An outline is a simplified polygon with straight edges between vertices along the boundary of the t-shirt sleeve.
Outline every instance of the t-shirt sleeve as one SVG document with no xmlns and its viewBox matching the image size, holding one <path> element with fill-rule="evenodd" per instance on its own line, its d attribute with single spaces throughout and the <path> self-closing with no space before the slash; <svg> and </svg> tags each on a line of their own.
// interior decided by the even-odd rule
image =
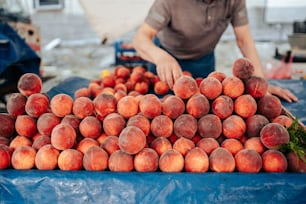
<svg viewBox="0 0 306 204">
<path fill-rule="evenodd" d="M 161 30 L 163 27 L 167 26 L 170 20 L 170 12 L 167 0 L 155 0 L 153 4 L 149 10 L 148 14 L 145 19 L 145 22 L 157 30 Z"/>
<path fill-rule="evenodd" d="M 245 0 L 232 0 L 234 1 L 232 9 L 232 18 L 231 23 L 233 27 L 242 26 L 248 24 L 248 16 L 247 11 L 246 4 Z"/>
</svg>

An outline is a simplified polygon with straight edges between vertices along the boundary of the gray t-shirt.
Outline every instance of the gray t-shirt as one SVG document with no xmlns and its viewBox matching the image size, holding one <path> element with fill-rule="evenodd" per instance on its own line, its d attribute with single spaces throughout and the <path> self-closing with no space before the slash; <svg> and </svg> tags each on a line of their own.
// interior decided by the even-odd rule
<svg viewBox="0 0 306 204">
<path fill-rule="evenodd" d="M 249 24 L 248 23 L 247 11 L 246 9 L 245 0 L 215 0 L 209 3 L 209 0 L 155 0 L 145 20 L 148 24 L 159 31 L 160 31 L 157 36 L 162 46 L 169 52 L 178 58 L 183 59 L 196 59 L 213 51 L 221 36 L 226 29 L 230 22 L 233 27 Z"/>
</svg>

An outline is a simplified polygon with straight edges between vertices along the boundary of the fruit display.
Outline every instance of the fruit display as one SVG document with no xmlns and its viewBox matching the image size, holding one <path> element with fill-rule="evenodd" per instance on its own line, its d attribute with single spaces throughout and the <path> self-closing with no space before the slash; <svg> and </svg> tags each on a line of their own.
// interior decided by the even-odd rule
<svg viewBox="0 0 306 204">
<path fill-rule="evenodd" d="M 128 172 L 132 171 L 145 172 L 244 172 L 252 173 L 265 172 L 306 172 L 306 136 L 304 127 L 293 117 L 284 113 L 280 99 L 268 93 L 268 82 L 263 78 L 253 76 L 254 68 L 250 61 L 241 57 L 232 64 L 232 77 L 216 71 L 205 78 L 194 78 L 187 71 L 176 81 L 172 90 L 153 73 L 140 66 L 128 67 L 121 65 L 116 66 L 113 71 L 103 70 L 99 78 L 91 80 L 87 87 L 83 87 L 75 91 L 73 97 L 61 92 L 50 99 L 47 94 L 41 92 L 42 83 L 38 75 L 30 73 L 24 74 L 18 81 L 18 93 L 11 94 L 7 103 L 7 113 L 0 113 L 0 169 L 72 170 Z"/>
</svg>

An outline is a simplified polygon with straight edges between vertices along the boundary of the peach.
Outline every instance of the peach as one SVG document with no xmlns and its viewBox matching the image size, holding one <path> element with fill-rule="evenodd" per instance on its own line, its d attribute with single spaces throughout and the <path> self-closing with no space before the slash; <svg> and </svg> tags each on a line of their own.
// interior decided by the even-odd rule
<svg viewBox="0 0 306 204">
<path fill-rule="evenodd" d="M 0 144 L 1 144 L 9 146 L 9 145 L 11 141 L 11 139 L 5 137 L 1 137 L 0 135 Z"/>
<path fill-rule="evenodd" d="M 55 115 L 59 117 L 63 117 L 67 115 L 72 113 L 73 101 L 72 97 L 66 94 L 62 93 L 56 95 L 51 99 L 50 104 L 51 111 L 55 114 Z"/>
<path fill-rule="evenodd" d="M 64 116 L 61 121 L 61 123 L 71 125 L 75 130 L 78 135 L 79 133 L 79 126 L 80 122 L 81 122 L 79 118 L 78 118 L 74 115 L 73 114 L 69 114 L 69 115 Z"/>
<path fill-rule="evenodd" d="M 261 155 L 265 150 L 266 152 L 266 148 L 265 147 L 260 140 L 260 137 L 253 137 L 249 138 L 245 141 L 244 146 L 245 149 L 252 149 L 256 151 Z"/>
<path fill-rule="evenodd" d="M 195 147 L 192 149 L 186 154 L 185 159 L 184 167 L 186 172 L 207 172 L 209 168 L 209 158 L 205 151 L 202 149 L 198 147 Z"/>
<path fill-rule="evenodd" d="M 115 92 L 114 88 L 110 87 L 103 87 L 103 88 L 100 93 L 100 94 L 103 93 L 113 95 L 115 94 Z"/>
<path fill-rule="evenodd" d="M 115 80 L 114 76 L 111 74 L 109 75 L 103 76 L 101 80 L 101 85 L 104 87 L 114 87 L 116 83 Z"/>
<path fill-rule="evenodd" d="M 101 135 L 102 129 L 102 125 L 101 123 L 96 117 L 92 116 L 87 116 L 80 122 L 79 127 L 79 129 L 82 136 L 92 138 L 96 138 Z"/>
<path fill-rule="evenodd" d="M 93 146 L 98 146 L 99 148 L 99 144 L 98 141 L 94 140 L 96 139 L 90 138 L 84 138 L 78 142 L 76 148 L 76 149 L 84 154 L 85 154 L 88 149 Z"/>
<path fill-rule="evenodd" d="M 288 169 L 293 172 L 304 173 L 306 172 L 306 167 L 305 156 L 299 157 L 295 152 L 291 151 L 287 154 Z"/>
<path fill-rule="evenodd" d="M 119 148 L 119 144 L 118 142 L 119 138 L 116 136 L 108 136 L 101 142 L 100 147 L 102 148 L 110 155 L 117 150 L 121 149 Z"/>
<path fill-rule="evenodd" d="M 177 139 L 173 145 L 173 149 L 178 151 L 179 152 L 184 156 L 186 156 L 186 155 L 189 151 L 195 147 L 195 143 L 190 139 L 188 139 L 184 137 L 179 137 L 181 138 Z"/>
<path fill-rule="evenodd" d="M 172 134 L 173 130 L 173 121 L 168 116 L 164 115 L 159 115 L 155 117 L 154 117 L 151 122 L 151 132 L 154 136 L 159 137 L 168 137 Z"/>
<path fill-rule="evenodd" d="M 210 155 L 213 150 L 219 147 L 220 147 L 220 145 L 218 141 L 214 138 L 210 137 L 206 137 L 208 138 L 203 138 L 199 141 L 196 143 L 196 147 L 198 147 L 204 150 L 207 155 Z"/>
<path fill-rule="evenodd" d="M 77 117 L 81 119 L 83 119 L 87 116 L 91 116 L 94 115 L 94 110 L 95 110 L 93 102 L 90 98 L 86 97 L 77 97 L 73 102 L 72 113 Z"/>
<path fill-rule="evenodd" d="M 196 82 L 195 79 L 190 76 L 184 75 L 181 76 L 181 77 L 176 80 L 173 87 L 173 91 L 175 95 L 183 99 L 187 99 L 191 97 L 193 95 L 198 91 L 198 87 Z"/>
<path fill-rule="evenodd" d="M 239 139 L 245 134 L 246 130 L 246 125 L 244 119 L 237 115 L 232 115 L 223 120 L 222 124 L 223 134 L 226 138 L 230 138 Z"/>
<path fill-rule="evenodd" d="M 117 83 L 114 88 L 115 92 L 118 92 L 119 90 L 123 92 L 125 94 L 127 94 L 128 91 L 126 85 L 125 86 L 124 82 L 120 82 L 122 83 Z"/>
<path fill-rule="evenodd" d="M 92 146 L 86 151 L 83 157 L 83 166 L 85 170 L 90 171 L 102 171 L 108 168 L 108 161 L 109 157 L 106 151 L 101 148 L 98 146 Z"/>
<path fill-rule="evenodd" d="M 212 114 L 207 114 L 199 119 L 198 122 L 198 130 L 199 135 L 205 138 L 207 138 L 211 137 L 216 139 L 217 138 L 221 135 L 222 131 L 222 122 L 220 118 L 216 115 Z"/>
<path fill-rule="evenodd" d="M 151 119 L 161 114 L 161 102 L 157 96 L 152 94 L 146 94 L 140 99 L 139 104 L 139 109 L 142 114 L 146 117 L 150 119 Z"/>
<path fill-rule="evenodd" d="M 134 156 L 134 167 L 137 172 L 154 172 L 158 169 L 159 157 L 157 153 L 153 149 L 149 148 L 144 148 Z"/>
<path fill-rule="evenodd" d="M 6 108 L 8 113 L 12 116 L 15 117 L 19 115 L 21 115 L 25 114 L 25 107 L 27 99 L 28 98 L 20 93 L 13 93 L 11 94 L 10 94 L 7 100 Z"/>
<path fill-rule="evenodd" d="M 58 157 L 58 166 L 60 170 L 68 171 L 81 170 L 83 166 L 83 154 L 79 151 L 75 149 L 66 149 L 62 151 L 61 151 Z"/>
<path fill-rule="evenodd" d="M 230 139 L 226 139 L 221 143 L 221 147 L 225 148 L 230 151 L 233 155 L 234 156 L 235 156 L 237 152 L 238 152 L 244 148 L 242 143 L 239 140 L 231 138 Z"/>
<path fill-rule="evenodd" d="M 104 118 L 103 123 L 103 129 L 106 134 L 106 135 L 110 135 L 119 136 L 119 135 L 123 128 L 125 128 L 126 124 L 126 122 L 122 115 L 121 115 L 118 113 L 110 113 Z"/>
<path fill-rule="evenodd" d="M 76 99 L 80 97 L 86 97 L 90 98 L 91 97 L 91 93 L 90 89 L 86 87 L 81 87 L 83 88 L 80 88 L 76 90 L 75 89 L 74 95 L 74 99 Z"/>
<path fill-rule="evenodd" d="M 290 140 L 290 136 L 286 128 L 278 123 L 269 123 L 263 127 L 260 132 L 260 139 L 264 146 L 269 149 L 276 149 L 284 145 L 288 144 Z"/>
<path fill-rule="evenodd" d="M 209 73 L 207 77 L 213 77 L 217 79 L 221 82 L 226 78 L 226 77 L 225 73 L 218 71 L 214 71 L 210 73 Z"/>
<path fill-rule="evenodd" d="M 194 136 L 197 131 L 198 127 L 196 118 L 195 118 L 191 115 L 187 114 L 183 114 L 176 118 L 173 124 L 173 130 L 175 134 L 179 137 L 184 137 L 190 139 Z"/>
<path fill-rule="evenodd" d="M 134 90 L 140 93 L 140 94 L 144 94 L 148 93 L 149 87 L 149 86 L 148 82 L 140 81 L 142 82 L 136 82 L 135 85 Z"/>
<path fill-rule="evenodd" d="M 246 80 L 245 85 L 246 93 L 250 94 L 250 95 L 256 99 L 258 99 L 266 95 L 268 91 L 268 81 L 265 79 L 261 77 L 255 76 L 253 76 Z"/>
<path fill-rule="evenodd" d="M 260 114 L 256 114 L 246 119 L 246 125 L 247 129 L 246 132 L 248 137 L 256 137 L 260 135 L 260 132 L 262 128 L 263 127 L 270 122 L 269 121 L 265 116 L 264 116 Z"/>
<path fill-rule="evenodd" d="M 273 123 L 278 123 L 282 125 L 287 128 L 288 128 L 292 125 L 293 121 L 293 119 L 285 115 L 280 115 L 275 118 L 273 119 L 272 120 Z"/>
<path fill-rule="evenodd" d="M 53 128 L 51 135 L 51 143 L 55 148 L 59 150 L 63 150 L 68 149 L 73 147 L 76 142 L 76 134 L 75 129 L 71 126 L 67 124 L 64 124 L 60 123 Z"/>
<path fill-rule="evenodd" d="M 280 99 L 276 96 L 268 94 L 259 99 L 259 100 L 257 103 L 258 109 L 258 113 L 263 115 L 270 119 L 276 118 L 277 116 L 281 115 L 282 109 L 282 105 Z"/>
<path fill-rule="evenodd" d="M 30 137 L 34 136 L 35 133 L 36 135 L 37 129 L 37 125 L 36 120 L 32 117 L 28 115 L 18 115 L 15 122 L 15 128 L 16 132 L 20 135 L 25 136 L 30 138 Z"/>
<path fill-rule="evenodd" d="M 100 136 L 96 138 L 96 140 L 101 146 L 101 143 L 108 137 L 103 131 Z"/>
<path fill-rule="evenodd" d="M 126 124 L 126 126 L 135 126 L 141 129 L 146 136 L 148 136 L 150 132 L 150 128 L 151 124 L 149 119 L 142 115 L 138 114 L 129 118 Z"/>
<path fill-rule="evenodd" d="M 168 85 L 166 85 L 168 84 L 162 81 L 157 81 L 154 85 L 153 90 L 154 88 L 154 92 L 158 95 L 164 95 L 168 93 L 170 89 Z"/>
<path fill-rule="evenodd" d="M 27 137 L 18 135 L 12 139 L 9 145 L 9 147 L 13 149 L 13 150 L 19 147 L 20 146 L 32 146 L 33 143 L 31 139 Z"/>
<path fill-rule="evenodd" d="M 200 94 L 194 94 L 194 95 L 190 97 L 186 103 L 186 109 L 189 114 L 196 118 L 199 118 L 209 113 L 210 109 L 210 104 L 208 100 L 204 95 Z"/>
<path fill-rule="evenodd" d="M 250 95 L 249 94 L 245 94 L 236 98 L 236 99 L 234 102 L 234 110 L 236 114 L 244 118 L 248 118 L 252 116 L 256 113 L 257 109 L 257 103 L 254 98 Z"/>
<path fill-rule="evenodd" d="M 212 101 L 211 108 L 212 113 L 213 113 L 219 117 L 220 119 L 224 119 L 228 117 L 233 114 L 234 108 L 234 103 L 233 99 L 228 96 L 224 95 L 221 95 Z"/>
<path fill-rule="evenodd" d="M 257 151 L 250 149 L 242 149 L 238 152 L 237 152 L 235 156 L 236 168 L 239 172 L 250 173 L 258 173 L 261 169 L 263 165 L 262 159 L 260 155 Z"/>
<path fill-rule="evenodd" d="M 50 144 L 48 144 L 43 146 L 37 151 L 35 159 L 35 165 L 37 169 L 42 170 L 53 170 L 57 168 L 58 163 L 58 159 L 60 152 L 59 150 L 54 147 Z"/>
<path fill-rule="evenodd" d="M 110 113 L 112 113 L 116 111 L 117 107 L 117 102 L 115 97 L 114 96 L 114 95 L 103 93 L 101 94 L 100 94 L 93 100 L 96 112 L 103 117 L 104 117 Z"/>
<path fill-rule="evenodd" d="M 129 172 L 133 170 L 134 168 L 134 159 L 133 155 L 128 154 L 121 150 L 117 150 L 114 152 L 109 156 L 108 165 L 109 170 L 113 172 Z"/>
<path fill-rule="evenodd" d="M 49 105 L 49 98 L 44 94 L 40 93 L 36 93 L 29 96 L 25 105 L 25 111 L 28 115 L 32 117 L 37 118 L 44 113 L 45 113 L 48 111 Z"/>
<path fill-rule="evenodd" d="M 245 90 L 245 87 L 243 81 L 237 77 L 233 76 L 227 76 L 222 82 L 223 95 L 229 96 L 230 98 L 234 99 L 243 94 Z"/>
<path fill-rule="evenodd" d="M 38 118 L 37 123 L 37 129 L 40 134 L 46 135 L 50 136 L 52 131 L 54 127 L 60 123 L 61 123 L 61 119 L 54 114 L 50 112 L 46 113 L 44 113 Z"/>
<path fill-rule="evenodd" d="M 45 145 L 50 144 L 51 144 L 51 138 L 49 136 L 45 135 L 41 135 L 39 136 L 33 141 L 32 146 L 34 149 L 38 150 Z"/>
<path fill-rule="evenodd" d="M 164 101 L 163 99 L 162 106 L 162 113 L 167 116 L 171 118 L 171 119 L 175 119 L 179 116 L 183 114 L 185 111 L 185 104 L 183 100 L 179 97 L 174 95 L 169 95 Z"/>
<path fill-rule="evenodd" d="M 159 161 L 159 169 L 163 172 L 168 172 L 172 173 L 179 172 L 183 171 L 184 167 L 184 158 L 181 153 L 176 150 L 172 149 L 168 149 L 170 150 L 167 150 L 160 156 Z"/>
<path fill-rule="evenodd" d="M 114 71 L 114 75 L 116 78 L 120 78 L 127 79 L 130 77 L 130 72 L 131 72 L 129 68 L 121 65 L 116 67 L 115 67 Z"/>
<path fill-rule="evenodd" d="M 10 167 L 11 163 L 11 152 L 10 148 L 6 145 L 2 144 L 0 144 L 0 159 L 1 157 L 0 164 L 0 170 L 2 169 L 6 169 Z"/>
<path fill-rule="evenodd" d="M 24 73 L 19 79 L 17 84 L 17 88 L 20 93 L 25 96 L 29 96 L 32 94 L 36 93 L 40 93 L 42 89 L 42 82 L 41 78 L 37 74 L 31 73 Z"/>
<path fill-rule="evenodd" d="M 222 94 L 222 83 L 217 78 L 213 77 L 205 77 L 201 82 L 199 86 L 200 93 L 201 93 L 208 98 L 206 99 L 212 100 L 216 98 Z"/>
<path fill-rule="evenodd" d="M 115 90 L 114 96 L 116 100 L 116 101 L 120 101 L 123 97 L 127 96 L 127 92 L 125 92 L 122 90 L 117 90 L 116 92 Z"/>
<path fill-rule="evenodd" d="M 28 170 L 34 168 L 35 164 L 36 151 L 33 147 L 27 146 L 19 146 L 14 150 L 12 155 L 11 158 L 11 164 L 14 169 L 21 170 Z"/>
<path fill-rule="evenodd" d="M 0 113 L 0 137 L 3 137 L 8 138 L 12 136 L 15 132 L 15 121 L 13 117 L 7 113 Z"/>
<path fill-rule="evenodd" d="M 219 148 L 214 149 L 209 156 L 209 162 L 210 170 L 214 172 L 233 172 L 235 169 L 235 160 L 231 152 L 226 149 L 222 147 L 217 147 Z"/>
<path fill-rule="evenodd" d="M 167 150 L 172 149 L 172 145 L 170 141 L 167 138 L 163 137 L 156 137 L 150 144 L 150 148 L 151 148 L 156 151 L 159 156 L 161 156 L 163 152 L 165 152 Z"/>
<path fill-rule="evenodd" d="M 128 126 L 122 130 L 119 136 L 118 143 L 121 150 L 126 153 L 133 155 L 137 153 L 143 149 L 145 147 L 146 143 L 146 137 L 142 130 L 139 128 L 135 126 Z"/>
<path fill-rule="evenodd" d="M 248 79 L 253 75 L 255 70 L 253 65 L 249 59 L 245 58 L 239 58 L 235 60 L 232 66 L 232 71 L 233 75 L 243 80 L 247 80 Z"/>
<path fill-rule="evenodd" d="M 282 172 L 286 172 L 288 165 L 287 159 L 283 153 L 277 150 L 273 149 L 269 149 L 262 154 L 262 167 L 265 172 L 278 172 L 278 173 Z"/>
<path fill-rule="evenodd" d="M 118 101 L 117 106 L 117 112 L 125 118 L 129 118 L 137 114 L 139 110 L 139 103 L 137 99 L 135 97 L 131 96 L 124 96 Z"/>
</svg>

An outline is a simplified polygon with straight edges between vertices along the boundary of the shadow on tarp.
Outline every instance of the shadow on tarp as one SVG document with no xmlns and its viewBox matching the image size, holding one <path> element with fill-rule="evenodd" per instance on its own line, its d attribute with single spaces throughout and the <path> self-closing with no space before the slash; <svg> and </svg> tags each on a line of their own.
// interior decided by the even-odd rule
<svg viewBox="0 0 306 204">
<path fill-rule="evenodd" d="M 51 170 L 53 171 L 31 170 L 22 171 L 18 170 L 2 170 L 0 173 L 0 203 L 75 203 L 143 203 L 239 203 L 248 203 L 252 204 L 273 203 L 283 204 L 288 203 L 306 203 L 306 174 L 288 173 L 258 173 L 254 174 L 238 173 L 215 173 L 211 172 L 203 173 L 170 173 L 154 172 L 150 173 L 128 172 L 129 173 L 104 171 L 100 172 Z"/>
</svg>

